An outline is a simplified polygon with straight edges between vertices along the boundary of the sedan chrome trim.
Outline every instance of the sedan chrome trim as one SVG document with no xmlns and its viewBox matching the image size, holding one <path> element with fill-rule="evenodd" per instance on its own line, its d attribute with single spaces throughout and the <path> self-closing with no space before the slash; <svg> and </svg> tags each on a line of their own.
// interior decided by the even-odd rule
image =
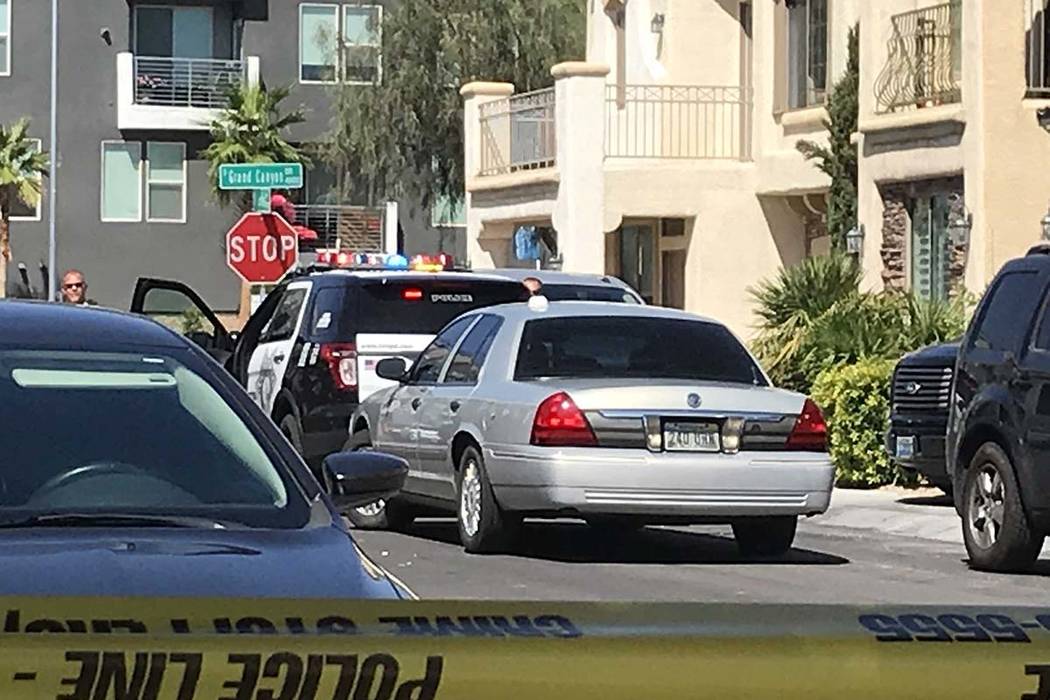
<svg viewBox="0 0 1050 700">
<path fill-rule="evenodd" d="M 657 416 L 663 418 L 709 418 L 718 419 L 739 418 L 756 421 L 779 421 L 789 418 L 796 418 L 797 416 L 788 414 L 742 411 L 688 410 L 632 409 L 607 409 L 596 411 L 603 417 L 611 419 L 644 419 L 648 417 Z"/>
</svg>

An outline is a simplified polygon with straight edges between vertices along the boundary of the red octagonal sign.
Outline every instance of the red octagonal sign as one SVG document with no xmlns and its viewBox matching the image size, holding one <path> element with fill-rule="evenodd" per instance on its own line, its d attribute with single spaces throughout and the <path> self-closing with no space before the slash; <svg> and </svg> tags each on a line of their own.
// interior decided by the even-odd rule
<svg viewBox="0 0 1050 700">
<path fill-rule="evenodd" d="M 248 283 L 266 283 L 279 281 L 298 261 L 298 232 L 278 214 L 251 212 L 245 214 L 228 232 L 226 238 L 226 260 L 229 267 Z"/>
</svg>

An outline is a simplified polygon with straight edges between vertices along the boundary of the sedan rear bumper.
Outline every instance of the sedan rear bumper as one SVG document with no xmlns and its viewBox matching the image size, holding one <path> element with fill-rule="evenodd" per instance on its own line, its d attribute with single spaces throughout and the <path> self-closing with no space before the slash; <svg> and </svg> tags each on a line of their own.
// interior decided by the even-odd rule
<svg viewBox="0 0 1050 700">
<path fill-rule="evenodd" d="M 549 448 L 526 446 L 491 447 L 485 450 L 486 467 L 498 502 L 506 509 L 521 512 L 577 514 L 623 514 L 706 519 L 774 515 L 811 515 L 825 512 L 829 505 L 835 470 L 826 454 L 810 453 L 671 454 L 629 449 L 574 448 Z"/>
</svg>

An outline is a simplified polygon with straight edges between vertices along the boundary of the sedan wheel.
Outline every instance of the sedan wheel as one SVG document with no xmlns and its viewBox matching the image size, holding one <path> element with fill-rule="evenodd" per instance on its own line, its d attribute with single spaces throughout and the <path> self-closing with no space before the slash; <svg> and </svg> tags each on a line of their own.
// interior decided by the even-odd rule
<svg viewBox="0 0 1050 700">
<path fill-rule="evenodd" d="M 396 500 L 388 501 L 381 499 L 372 503 L 351 509 L 346 514 L 348 518 L 358 529 L 379 530 L 403 530 L 412 524 L 415 516 L 410 506 Z M 361 430 L 354 433 L 344 447 L 344 451 L 368 451 L 372 450 L 370 435 L 367 430 Z"/>
<path fill-rule="evenodd" d="M 470 537 L 477 536 L 481 517 L 481 482 L 477 463 L 471 460 L 464 467 L 461 485 L 461 491 L 459 515 L 464 532 Z"/>
<path fill-rule="evenodd" d="M 460 538 L 465 550 L 472 553 L 494 552 L 506 547 L 520 526 L 521 518 L 502 510 L 496 500 L 479 449 L 470 445 L 463 452 L 458 462 L 457 479 L 458 500 L 457 519 Z"/>
</svg>

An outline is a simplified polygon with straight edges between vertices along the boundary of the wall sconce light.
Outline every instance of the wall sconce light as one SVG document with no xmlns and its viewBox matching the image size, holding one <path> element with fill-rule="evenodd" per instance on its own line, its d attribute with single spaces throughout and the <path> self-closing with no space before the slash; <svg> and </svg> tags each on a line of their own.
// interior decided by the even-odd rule
<svg viewBox="0 0 1050 700">
<path fill-rule="evenodd" d="M 1036 112 L 1037 122 L 1041 128 L 1047 131 L 1050 131 L 1050 107 L 1045 107 L 1037 110 Z"/>
<path fill-rule="evenodd" d="M 845 238 L 847 254 L 859 256 L 863 249 L 863 245 L 865 234 L 865 229 L 862 223 L 847 232 Z"/>
<path fill-rule="evenodd" d="M 653 15 L 651 23 L 651 31 L 655 34 L 660 34 L 664 32 L 666 18 L 664 13 L 657 13 Z"/>
<path fill-rule="evenodd" d="M 965 212 L 949 222 L 948 231 L 950 240 L 954 245 L 965 246 L 969 246 L 973 222 L 973 218 L 971 213 Z"/>
</svg>

